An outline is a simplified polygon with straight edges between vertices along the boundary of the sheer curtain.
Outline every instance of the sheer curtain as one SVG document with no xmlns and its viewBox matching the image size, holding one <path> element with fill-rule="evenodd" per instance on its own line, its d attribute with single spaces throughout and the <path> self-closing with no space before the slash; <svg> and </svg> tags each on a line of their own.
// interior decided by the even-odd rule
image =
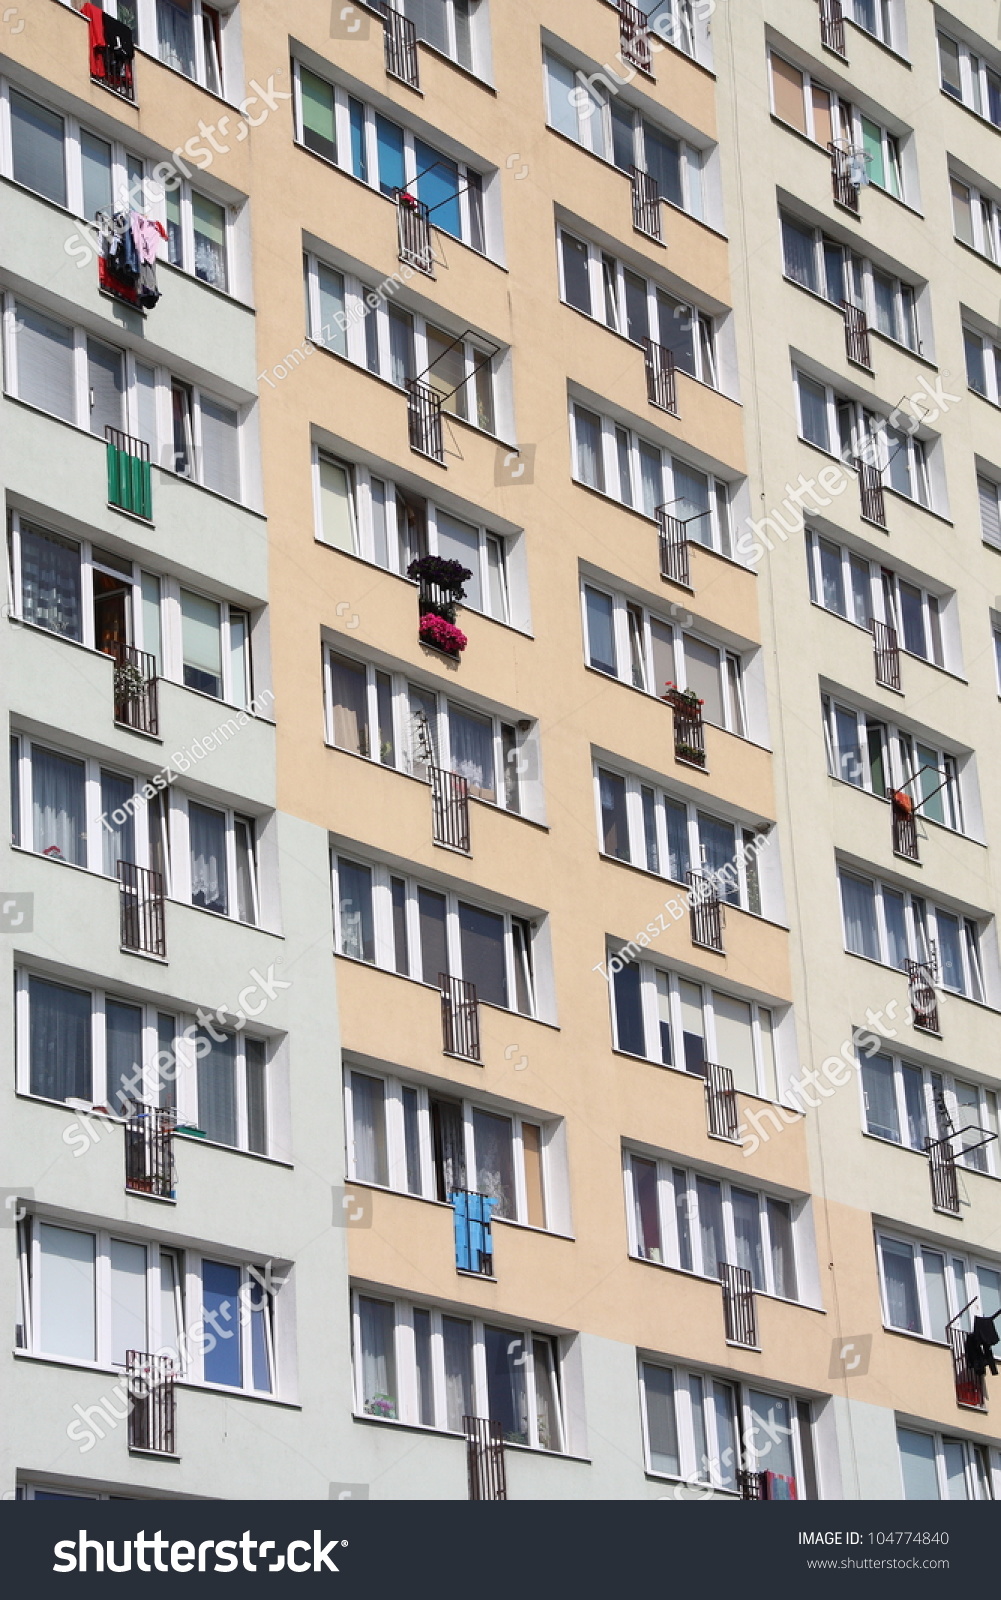
<svg viewBox="0 0 1001 1600">
<path fill-rule="evenodd" d="M 50 534 L 26 527 L 22 523 L 20 537 L 22 608 L 25 621 L 80 642 L 82 637 L 81 563 L 79 546 Z"/>
<path fill-rule="evenodd" d="M 884 1238 L 880 1242 L 881 1253 L 886 1290 L 887 1312 L 890 1325 L 916 1333 L 922 1332 L 913 1252 L 911 1246 Z"/>
<path fill-rule="evenodd" d="M 200 1031 L 197 1036 L 209 1048 L 200 1056 L 197 1065 L 198 1105 L 199 1126 L 212 1141 L 232 1147 L 237 1145 L 236 1076 L 236 1043 L 234 1035 L 227 1035 L 221 1040 L 212 1039 L 208 1034 Z"/>
<path fill-rule="evenodd" d="M 472 1327 L 470 1323 L 443 1315 L 442 1322 L 445 1368 L 446 1408 L 446 1424 L 449 1431 L 463 1433 L 463 1417 L 475 1415 L 472 1378 Z"/>
<path fill-rule="evenodd" d="M 108 999 L 105 1004 L 106 1055 L 107 1061 L 107 1101 L 109 1108 L 118 1115 L 127 1115 L 132 1106 L 143 1101 L 142 1066 L 142 1013 L 141 1008 Z"/>
<path fill-rule="evenodd" d="M 169 66 L 182 72 L 191 79 L 195 76 L 194 26 L 192 11 L 192 0 L 157 0 L 157 19 L 160 60 Z"/>
<path fill-rule="evenodd" d="M 725 899 L 734 904 L 739 904 L 740 896 L 735 870 L 727 874 L 726 869 L 733 868 L 736 852 L 735 831 L 733 826 L 703 813 L 698 813 L 699 837 L 704 857 L 704 870 L 716 878 L 717 888 Z"/>
<path fill-rule="evenodd" d="M 680 1471 L 679 1443 L 675 1407 L 674 1377 L 671 1370 L 644 1364 L 643 1373 L 648 1442 L 651 1469 L 655 1471 L 675 1474 Z"/>
<path fill-rule="evenodd" d="M 759 1199 L 756 1194 L 733 1188 L 731 1196 L 736 1248 L 736 1264 L 750 1271 L 755 1289 L 761 1291 L 765 1288 L 763 1254 L 760 1223 Z"/>
<path fill-rule="evenodd" d="M 30 1023 L 30 1093 L 56 1100 L 79 1099 L 90 1101 L 92 1093 L 91 997 L 89 993 L 68 988 L 32 976 L 29 986 Z"/>
<path fill-rule="evenodd" d="M 372 893 L 372 875 L 371 868 L 340 859 L 338 863 L 339 909 L 341 932 L 341 953 L 358 960 L 375 962 Z"/>
<path fill-rule="evenodd" d="M 482 799 L 496 801 L 493 727 L 488 719 L 477 717 L 450 705 L 449 710 L 449 735 L 452 770 L 467 780 L 472 793 Z"/>
<path fill-rule="evenodd" d="M 224 814 L 190 802 L 189 807 L 189 822 L 192 905 L 226 914 L 228 910 L 228 891 L 226 849 L 226 823 Z"/>
<path fill-rule="evenodd" d="M 879 948 L 876 919 L 874 885 L 842 873 L 841 884 L 846 943 L 850 952 L 879 960 Z"/>
<path fill-rule="evenodd" d="M 815 292 L 818 287 L 816 245 L 814 233 L 812 229 L 794 222 L 786 216 L 782 218 L 785 273 L 795 282 Z"/>
<path fill-rule="evenodd" d="M 436 515 L 438 554 L 445 559 L 458 561 L 472 573 L 465 583 L 466 605 L 476 610 L 483 611 L 483 601 L 480 570 L 479 535 L 476 528 L 448 515 L 440 510 Z"/>
<path fill-rule="evenodd" d="M 354 1159 L 355 1177 L 360 1181 L 388 1185 L 389 1181 L 386 1136 L 385 1086 L 383 1081 L 352 1071 L 351 1078 L 351 1092 L 354 1144 Z"/>
<path fill-rule="evenodd" d="M 368 729 L 367 679 L 366 668 L 339 656 L 331 655 L 330 662 L 333 733 L 335 745 L 358 755 L 368 756 L 370 752 Z"/>
<path fill-rule="evenodd" d="M 486 1327 L 484 1332 L 490 1419 L 500 1423 L 505 1442 L 524 1445 L 529 1445 L 527 1384 L 526 1380 L 527 1354 L 524 1337 L 512 1336 L 511 1330 Z"/>
<path fill-rule="evenodd" d="M 31 762 L 35 852 L 80 865 L 87 865 L 87 844 L 85 797 L 85 768 L 83 763 L 54 753 L 33 745 Z"/>
<path fill-rule="evenodd" d="M 394 1342 L 395 1314 L 393 1304 L 362 1298 L 359 1300 L 363 1410 L 372 1415 L 391 1418 L 398 1418 L 397 1378 Z"/>
<path fill-rule="evenodd" d="M 575 425 L 577 452 L 577 475 L 583 484 L 599 490 L 604 490 L 604 477 L 602 456 L 601 423 L 598 416 L 577 405 L 575 409 Z"/>
<path fill-rule="evenodd" d="M 794 1300 L 798 1292 L 792 1224 L 791 1208 L 787 1202 L 767 1199 L 767 1206 L 774 1287 L 775 1294 Z"/>
<path fill-rule="evenodd" d="M 473 1120 L 478 1192 L 498 1200 L 494 1215 L 511 1219 L 516 1216 L 516 1209 L 512 1124 L 509 1118 L 474 1109 Z"/>
</svg>

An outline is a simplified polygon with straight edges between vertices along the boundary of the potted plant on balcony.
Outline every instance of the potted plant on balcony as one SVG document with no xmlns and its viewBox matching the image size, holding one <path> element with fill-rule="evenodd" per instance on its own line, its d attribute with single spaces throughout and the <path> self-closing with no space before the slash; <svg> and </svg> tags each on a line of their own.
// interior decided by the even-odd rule
<svg viewBox="0 0 1001 1600">
<path fill-rule="evenodd" d="M 704 703 L 697 695 L 693 689 L 682 690 L 672 681 L 668 680 L 665 685 L 666 693 L 661 697 L 676 709 L 684 712 L 693 717 L 698 716 Z"/>
<path fill-rule="evenodd" d="M 454 623 L 434 612 L 428 611 L 421 616 L 419 626 L 419 635 L 422 643 L 438 650 L 456 659 L 467 646 L 468 642 L 467 636 Z"/>
<path fill-rule="evenodd" d="M 121 663 L 116 665 L 114 672 L 114 694 L 116 701 L 122 702 L 137 699 L 145 693 L 147 686 L 147 681 L 140 669 L 130 663 Z"/>
</svg>

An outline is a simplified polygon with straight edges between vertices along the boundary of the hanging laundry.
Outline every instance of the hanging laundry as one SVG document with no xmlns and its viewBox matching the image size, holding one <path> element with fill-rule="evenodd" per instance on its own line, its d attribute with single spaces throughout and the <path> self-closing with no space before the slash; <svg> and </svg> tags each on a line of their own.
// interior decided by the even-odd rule
<svg viewBox="0 0 1001 1600">
<path fill-rule="evenodd" d="M 994 1349 L 1000 1338 L 996 1325 L 996 1319 L 1000 1312 L 992 1318 L 975 1316 L 972 1331 L 965 1336 L 965 1354 L 970 1370 L 982 1377 L 989 1369 L 993 1376 L 999 1375 Z"/>
<path fill-rule="evenodd" d="M 133 31 L 128 25 L 109 15 L 90 1 L 80 9 L 88 22 L 91 65 L 91 76 L 120 92 L 124 92 L 131 98 L 133 94 L 133 66 L 135 55 L 135 43 Z"/>
<path fill-rule="evenodd" d="M 87 3 L 82 6 L 81 12 L 88 20 L 90 53 L 91 58 L 90 71 L 92 77 L 103 80 L 107 74 L 105 27 L 105 13 L 98 5 Z"/>
<path fill-rule="evenodd" d="M 154 267 L 151 287 L 140 282 L 142 265 L 132 224 L 132 213 L 120 211 L 109 216 L 105 211 L 99 214 L 97 220 L 101 233 L 102 251 L 99 261 L 99 281 L 102 288 L 137 307 L 155 305 L 159 298 Z"/>
</svg>

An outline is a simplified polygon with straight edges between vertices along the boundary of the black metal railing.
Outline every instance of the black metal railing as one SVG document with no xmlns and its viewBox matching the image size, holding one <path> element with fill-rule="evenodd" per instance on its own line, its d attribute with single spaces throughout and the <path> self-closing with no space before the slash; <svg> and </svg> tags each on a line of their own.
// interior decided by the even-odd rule
<svg viewBox="0 0 1001 1600">
<path fill-rule="evenodd" d="M 885 497 L 881 470 L 875 464 L 860 457 L 854 457 L 852 463 L 858 475 L 860 492 L 861 514 L 864 519 L 882 528 L 886 527 Z"/>
<path fill-rule="evenodd" d="M 739 1496 L 742 1500 L 767 1500 L 766 1476 L 764 1472 L 754 1471 L 740 1468 L 737 1473 L 737 1481 Z"/>
<path fill-rule="evenodd" d="M 157 663 L 154 655 L 117 641 L 108 651 L 115 661 L 113 688 L 114 694 L 114 720 L 135 731 L 157 736 L 159 731 Z"/>
<path fill-rule="evenodd" d="M 934 1140 L 926 1136 L 925 1145 L 930 1161 L 930 1176 L 934 1210 L 956 1217 L 961 1215 L 957 1162 L 953 1143 L 955 1134 Z"/>
<path fill-rule="evenodd" d="M 620 53 L 623 62 L 647 74 L 652 76 L 652 54 L 648 22 L 646 14 L 627 0 L 615 0 L 620 16 Z"/>
<path fill-rule="evenodd" d="M 481 1047 L 477 991 L 473 984 L 441 972 L 439 979 L 441 994 L 443 1049 L 446 1054 L 477 1061 L 481 1060 Z"/>
<path fill-rule="evenodd" d="M 117 874 L 120 886 L 120 941 L 123 948 L 132 952 L 166 958 L 165 918 L 165 888 L 163 876 L 158 872 L 138 866 L 130 862 L 118 861 Z"/>
<path fill-rule="evenodd" d="M 985 1410 L 987 1401 L 985 1374 L 976 1370 L 971 1363 L 967 1350 L 967 1335 L 961 1327 L 955 1325 L 963 1314 L 962 1312 L 946 1328 L 952 1360 L 957 1405 L 967 1409 Z M 964 1312 L 971 1308 L 968 1304 Z"/>
<path fill-rule="evenodd" d="M 733 1073 L 731 1069 L 706 1061 L 703 1065 L 708 1131 L 711 1137 L 737 1143 L 739 1123 Z"/>
<path fill-rule="evenodd" d="M 749 1270 L 721 1261 L 718 1265 L 718 1272 L 722 1285 L 726 1342 L 749 1348 L 758 1348 L 758 1338 L 753 1281 Z"/>
<path fill-rule="evenodd" d="M 712 874 L 689 870 L 687 875 L 691 933 L 692 940 L 696 945 L 719 952 L 724 951 L 723 932 L 725 921 L 725 909 L 719 893 L 718 883 Z"/>
<path fill-rule="evenodd" d="M 394 195 L 397 213 L 398 239 L 398 254 L 400 261 L 415 268 L 427 276 L 434 278 L 434 255 L 429 206 L 407 192 L 397 189 Z"/>
<path fill-rule="evenodd" d="M 454 1190 L 448 1195 L 454 1214 L 454 1235 L 456 1266 L 458 1271 L 489 1277 L 493 1277 L 493 1249 L 491 1223 L 492 1213 L 499 1202 L 496 1198 L 472 1191 Z"/>
<path fill-rule="evenodd" d="M 152 493 L 151 456 L 149 444 L 110 425 L 105 426 L 105 435 L 107 447 L 108 499 L 111 505 L 148 521 L 152 521 Z"/>
<path fill-rule="evenodd" d="M 918 1030 L 939 1034 L 939 1012 L 935 986 L 937 972 L 936 963 L 911 960 L 905 960 L 904 969 L 909 981 L 909 996 L 913 1024 Z"/>
<path fill-rule="evenodd" d="M 843 300 L 841 304 L 844 317 L 846 352 L 849 361 L 868 370 L 872 368 L 869 329 L 865 313 L 861 308 Z"/>
<path fill-rule="evenodd" d="M 677 389 L 675 359 L 671 350 L 645 337 L 643 342 L 648 399 L 655 406 L 677 416 Z"/>
<path fill-rule="evenodd" d="M 671 692 L 665 697 L 672 707 L 674 724 L 674 751 L 676 760 L 704 769 L 706 763 L 705 730 L 701 706 L 681 693 Z"/>
<path fill-rule="evenodd" d="M 134 59 L 128 59 L 121 50 L 111 45 L 96 46 L 94 52 L 100 59 L 100 64 L 104 70 L 102 74 L 95 70 L 95 63 L 92 58 L 91 77 L 93 81 L 111 90 L 122 98 L 134 104 L 136 99 L 134 75 Z"/>
<path fill-rule="evenodd" d="M 691 577 L 689 543 L 684 522 L 668 513 L 666 504 L 656 508 L 656 515 L 659 525 L 660 568 L 662 577 L 685 587 L 691 587 Z"/>
<path fill-rule="evenodd" d="M 873 635 L 874 645 L 875 673 L 877 684 L 899 691 L 901 687 L 899 638 L 895 628 L 876 619 L 870 619 L 870 630 Z"/>
<path fill-rule="evenodd" d="M 175 1438 L 175 1371 L 171 1357 L 129 1350 L 126 1354 L 126 1383 L 129 1395 L 128 1438 L 129 1449 L 170 1456 L 176 1455 Z"/>
<path fill-rule="evenodd" d="M 432 799 L 434 843 L 469 854 L 470 846 L 469 785 L 465 778 L 451 771 L 433 765 L 429 768 Z"/>
<path fill-rule="evenodd" d="M 858 158 L 853 151 L 843 149 L 833 142 L 829 142 L 828 147 L 831 158 L 832 186 L 835 202 L 857 217 L 860 213 L 859 200 L 859 190 L 856 180 L 858 173 Z"/>
<path fill-rule="evenodd" d="M 174 1194 L 174 1171 L 173 1148 L 175 1117 L 173 1110 L 138 1104 L 128 1117 L 125 1128 L 125 1146 L 126 1190 L 169 1200 Z"/>
<path fill-rule="evenodd" d="M 905 792 L 891 789 L 888 796 L 891 804 L 892 834 L 892 846 L 894 854 L 906 860 L 920 861 L 916 813 L 912 800 Z"/>
<path fill-rule="evenodd" d="M 442 395 L 435 389 L 418 379 L 407 381 L 409 437 L 410 447 L 416 452 L 444 464 L 444 431 Z"/>
<path fill-rule="evenodd" d="M 469 1495 L 470 1501 L 495 1501 L 508 1500 L 503 1435 L 501 1424 L 497 1421 L 465 1416 L 462 1421 L 466 1440 Z"/>
<path fill-rule="evenodd" d="M 662 241 L 662 211 L 659 191 L 656 180 L 648 173 L 633 166 L 631 170 L 633 223 L 636 230 L 658 241 Z"/>
<path fill-rule="evenodd" d="M 820 27 L 822 44 L 843 58 L 847 56 L 843 10 L 840 0 L 820 0 Z"/>
<path fill-rule="evenodd" d="M 385 64 L 387 73 L 413 88 L 419 89 L 420 84 L 416 26 L 409 18 L 389 4 L 387 0 L 367 0 L 381 16 L 384 23 L 385 53 Z"/>
</svg>

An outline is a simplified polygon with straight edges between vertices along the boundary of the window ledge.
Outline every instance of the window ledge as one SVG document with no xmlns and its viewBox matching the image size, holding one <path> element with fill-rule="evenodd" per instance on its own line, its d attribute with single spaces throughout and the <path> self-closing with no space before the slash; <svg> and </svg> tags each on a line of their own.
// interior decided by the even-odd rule
<svg viewBox="0 0 1001 1600">
<path fill-rule="evenodd" d="M 359 563 L 370 570 L 409 585 L 415 593 L 419 592 L 419 585 L 405 575 L 383 566 L 358 552 L 346 550 L 314 535 L 314 542 L 325 549 Z M 479 618 L 515 633 L 524 638 L 534 641 L 535 635 L 528 630 L 503 618 L 495 617 L 488 613 L 469 606 L 463 602 L 459 605 L 471 615 Z M 486 531 L 496 537 L 507 537 L 502 534 L 495 534 L 494 530 L 482 524 Z"/>
<path fill-rule="evenodd" d="M 454 1209 L 450 1204 L 428 1196 L 397 1189 L 367 1180 L 349 1178 L 345 1180 L 355 1187 L 374 1193 L 384 1193 L 432 1207 L 439 1210 L 451 1213 Z M 515 1218 L 505 1218 L 494 1215 L 491 1219 L 491 1227 L 499 1225 L 509 1226 L 517 1230 L 576 1244 L 576 1236 L 554 1229 L 542 1228 Z M 467 1275 L 479 1278 L 482 1274 L 472 1273 Z"/>
<path fill-rule="evenodd" d="M 565 144 L 580 151 L 586 156 L 600 163 L 603 168 L 619 175 L 627 182 L 631 181 L 628 174 L 614 163 L 601 156 L 547 121 L 545 129 Z M 662 195 L 659 200 L 672 211 L 684 217 L 690 222 L 726 243 L 729 243 L 729 236 L 714 225 L 699 218 Z M 667 249 L 667 241 L 656 239 L 636 229 L 638 236 L 663 249 Z M 712 141 L 707 149 L 718 149 L 718 141 Z"/>
<path fill-rule="evenodd" d="M 864 1126 L 861 1130 L 863 1137 L 885 1147 L 920 1157 L 924 1161 L 928 1160 L 928 1152 L 876 1133 Z M 994 1182 L 1001 1182 L 1001 1175 L 972 1166 L 957 1160 L 956 1165 L 957 1173 L 982 1177 Z M 936 1213 L 941 1215 L 946 1213 Z"/>
<path fill-rule="evenodd" d="M 427 781 L 403 769 L 385 764 L 370 757 L 340 747 L 325 739 L 325 748 L 339 755 L 346 756 L 350 759 L 363 762 L 369 767 L 403 778 L 427 791 L 431 788 Z M 521 822 L 547 835 L 550 831 L 549 825 L 536 820 L 470 793 L 469 801 L 517 822 Z M 467 860 L 473 860 L 473 853 L 450 847 L 453 853 Z"/>
<path fill-rule="evenodd" d="M 986 849 L 988 846 L 986 840 L 981 840 L 923 814 L 916 810 L 914 816 L 923 823 L 939 828 L 951 838 L 964 840 L 975 846 Z M 889 795 L 880 795 L 862 785 L 853 784 L 848 780 L 829 772 L 828 775 L 831 782 L 845 789 L 852 790 L 883 805 L 890 805 Z M 926 864 L 907 857 L 899 857 L 895 856 L 894 860 L 906 860 L 908 865 L 922 866 Z"/>
<path fill-rule="evenodd" d="M 465 1435 L 445 1429 L 388 1417 L 378 1417 L 353 1410 L 351 1414 L 353 1422 L 380 1427 L 385 1427 L 465 1444 Z M 592 1465 L 591 1458 L 554 1451 L 550 1451 L 537 1447 L 504 1442 L 504 1449 L 526 1453 L 535 1458 L 539 1457 L 565 1461 L 569 1460 L 588 1465 Z"/>
<path fill-rule="evenodd" d="M 845 490 L 850 481 L 856 479 L 857 475 L 854 469 L 838 455 L 809 439 L 799 432 L 797 436 L 798 441 L 809 449 L 817 452 L 839 468 L 846 479 Z M 882 483 L 883 493 L 891 495 L 897 500 L 917 510 L 927 514 L 950 528 L 955 527 L 952 519 L 930 507 L 894 489 L 888 483 Z M 863 518 L 867 527 L 879 526 Z M 889 528 L 880 528 L 880 531 L 889 536 L 890 532 Z M 812 507 L 807 509 L 813 511 Z"/>
<path fill-rule="evenodd" d="M 677 1075 L 683 1080 L 700 1084 L 704 1089 L 705 1079 L 699 1074 L 689 1072 L 687 1068 L 642 1055 L 637 1055 L 618 1046 L 613 1043 L 610 1047 L 612 1055 L 631 1061 L 643 1063 Z M 747 1100 L 753 1100 L 765 1106 L 778 1106 L 798 1117 L 805 1118 L 805 1112 L 799 1107 L 790 1106 L 780 1099 L 771 1099 L 759 1093 L 738 1089 L 737 1093 Z M 742 1143 L 725 1140 L 735 1150 L 742 1148 Z M 762 1002 L 758 1004 L 770 1004 L 774 1006 L 775 1002 Z M 788 1006 L 788 1001 L 780 1003 Z M 708 975 L 703 974 L 703 979 Z"/>
<path fill-rule="evenodd" d="M 995 262 L 989 255 L 970 244 L 954 233 L 954 242 L 976 259 L 984 263 L 996 272 L 1001 272 L 1001 263 Z"/>
<path fill-rule="evenodd" d="M 667 704 L 663 700 L 645 690 L 592 666 L 585 659 L 584 670 L 609 684 L 613 684 L 656 704 Z M 737 740 L 768 755 L 774 754 L 771 747 L 712 723 L 704 725 L 715 732 L 724 734 Z M 698 772 L 704 776 L 709 776 L 709 766 L 697 766 L 693 763 L 682 762 L 686 770 Z"/>
<path fill-rule="evenodd" d="M 1001 1009 L 987 1001 L 982 1001 L 955 990 L 942 987 L 935 991 L 947 1001 L 961 1001 L 991 1014 L 997 1015 L 1001 1014 Z M 869 957 L 861 953 L 853 951 L 844 945 L 844 954 L 885 971 L 895 973 L 906 985 L 907 977 L 903 971 L 878 958 Z M 943 1030 L 933 1034 L 930 1030 L 918 1029 L 918 1034 L 922 1037 L 944 1039 Z"/>
<path fill-rule="evenodd" d="M 422 980 L 386 967 L 350 956 L 335 947 L 333 953 L 337 960 L 347 962 L 354 966 L 381 973 L 385 976 L 415 985 L 440 998 L 442 993 L 436 985 L 426 983 Z M 551 1029 L 556 1032 L 561 1032 L 560 1025 L 538 1016 L 523 1013 L 497 1005 L 482 998 L 478 998 L 478 1004 L 507 1017 Z M 469 1062 L 470 1058 L 459 1056 L 443 1051 L 450 1058 Z"/>
<path fill-rule="evenodd" d="M 630 339 L 628 335 L 613 327 L 591 313 L 573 304 L 561 296 L 560 303 L 566 308 L 619 341 L 643 357 L 643 346 Z M 742 401 L 715 385 L 708 383 L 686 369 L 675 364 L 675 372 L 678 377 L 684 377 L 710 393 L 718 395 L 722 399 L 742 408 Z M 675 416 L 675 420 L 681 421 L 680 409 L 678 414 L 664 413 Z M 707 316 L 711 316 L 709 312 L 703 312 Z M 696 311 L 703 308 L 696 306 Z"/>
<path fill-rule="evenodd" d="M 969 678 L 941 664 L 911 652 L 901 645 L 899 652 L 909 660 L 927 667 L 964 686 L 969 687 Z M 824 614 L 851 627 L 866 637 L 872 646 L 872 635 L 869 629 L 846 616 L 825 606 L 820 602 L 812 598 L 809 604 Z M 890 689 L 888 685 L 878 684 L 877 687 L 895 694 L 906 700 L 906 691 Z M 996 546 L 988 546 L 997 550 Z"/>
<path fill-rule="evenodd" d="M 844 20 L 857 34 L 874 45 L 885 54 L 909 70 L 913 70 L 911 61 L 892 46 L 860 25 L 853 17 L 845 15 Z"/>
<path fill-rule="evenodd" d="M 658 1262 L 629 1252 L 629 1260 L 640 1265 L 670 1272 L 690 1281 L 701 1282 L 716 1288 L 721 1288 L 721 1280 L 681 1267 L 669 1262 Z M 804 1301 L 796 1300 L 774 1294 L 766 1290 L 754 1288 L 753 1293 L 760 1298 L 804 1310 L 813 1311 L 823 1315 L 827 1314 L 826 1308 Z"/>
<path fill-rule="evenodd" d="M 37 1353 L 21 1349 L 13 1349 L 14 1359 L 38 1365 L 103 1375 L 120 1381 L 124 1387 L 126 1381 L 126 1370 L 105 1363 Z M 197 1382 L 187 1378 L 175 1377 L 175 1389 L 184 1389 L 194 1393 L 216 1394 L 228 1398 L 261 1403 L 297 1412 L 302 1410 L 302 1406 L 297 1402 L 286 1400 L 276 1396 L 219 1385 Z M 157 1453 L 157 1459 L 165 1459 Z"/>
<path fill-rule="evenodd" d="M 600 860 L 635 873 L 678 890 L 683 897 L 689 892 L 687 886 L 639 864 L 609 854 L 599 848 L 598 855 Z M 731 901 L 725 899 L 722 903 L 728 911 L 739 912 L 752 918 L 755 922 L 767 924 L 786 932 L 790 931 L 789 926 Z M 745 826 L 738 822 L 733 825 L 739 827 Z M 770 830 L 776 826 L 772 822 Z"/>
</svg>

